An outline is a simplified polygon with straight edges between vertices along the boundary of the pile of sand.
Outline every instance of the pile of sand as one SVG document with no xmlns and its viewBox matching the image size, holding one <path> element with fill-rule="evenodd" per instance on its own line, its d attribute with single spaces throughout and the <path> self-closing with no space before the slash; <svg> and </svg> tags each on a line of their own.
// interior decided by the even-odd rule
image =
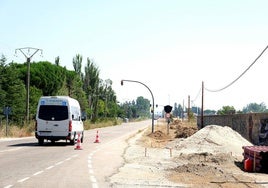
<svg viewBox="0 0 268 188">
<path fill-rule="evenodd" d="M 185 139 L 180 139 L 172 142 L 167 146 L 178 150 L 182 153 L 186 154 L 201 153 L 219 154 L 220 153 L 230 153 L 234 156 L 241 156 L 243 151 L 241 146 L 251 146 L 252 144 L 244 138 L 238 133 L 229 127 L 225 126 L 224 127 L 216 125 L 209 125 L 200 130 L 191 136 Z"/>
</svg>

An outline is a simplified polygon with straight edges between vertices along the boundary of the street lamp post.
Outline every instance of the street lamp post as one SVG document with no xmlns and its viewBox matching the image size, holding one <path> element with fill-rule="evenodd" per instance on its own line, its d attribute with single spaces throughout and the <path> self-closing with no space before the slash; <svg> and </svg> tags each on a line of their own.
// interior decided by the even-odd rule
<svg viewBox="0 0 268 188">
<path fill-rule="evenodd" d="M 15 54 L 16 54 L 18 50 L 19 51 L 25 56 L 27 64 L 27 73 L 26 88 L 27 92 L 26 90 L 26 123 L 28 126 L 29 122 L 29 102 L 30 90 L 29 92 L 30 88 L 30 62 L 32 57 L 39 51 L 41 51 L 41 55 L 42 53 L 42 49 L 33 48 L 29 47 L 24 47 L 26 48 L 19 48 L 15 50 Z M 30 50 L 34 50 L 34 52 L 32 53 L 30 53 Z M 24 52 L 26 49 L 28 52 L 29 53 Z"/>
<path fill-rule="evenodd" d="M 152 97 L 152 104 L 153 102 L 152 107 L 153 105 L 152 112 L 152 134 L 154 131 L 154 97 L 152 92 L 148 86 L 141 82 L 133 80 L 121 80 L 121 84 L 123 87 L 123 83 L 124 81 L 129 82 L 134 82 L 144 85 L 149 91 Z"/>
</svg>

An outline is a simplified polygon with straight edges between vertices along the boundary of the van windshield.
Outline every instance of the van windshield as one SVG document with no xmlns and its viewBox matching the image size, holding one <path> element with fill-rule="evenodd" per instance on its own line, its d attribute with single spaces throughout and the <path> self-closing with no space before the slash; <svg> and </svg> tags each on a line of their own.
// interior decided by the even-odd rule
<svg viewBox="0 0 268 188">
<path fill-rule="evenodd" d="M 68 110 L 67 106 L 48 105 L 47 105 L 40 105 L 38 117 L 39 119 L 53 121 L 59 121 L 68 119 Z"/>
</svg>

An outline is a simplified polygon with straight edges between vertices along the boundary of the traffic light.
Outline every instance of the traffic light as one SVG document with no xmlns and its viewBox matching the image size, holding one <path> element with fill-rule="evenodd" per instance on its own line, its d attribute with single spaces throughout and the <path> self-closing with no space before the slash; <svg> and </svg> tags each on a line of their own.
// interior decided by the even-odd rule
<svg viewBox="0 0 268 188">
<path fill-rule="evenodd" d="M 168 105 L 166 105 L 165 107 L 164 105 L 164 110 L 166 113 L 170 113 L 172 110 L 172 106 Z"/>
<path fill-rule="evenodd" d="M 123 86 L 123 80 L 121 80 L 121 86 Z"/>
</svg>

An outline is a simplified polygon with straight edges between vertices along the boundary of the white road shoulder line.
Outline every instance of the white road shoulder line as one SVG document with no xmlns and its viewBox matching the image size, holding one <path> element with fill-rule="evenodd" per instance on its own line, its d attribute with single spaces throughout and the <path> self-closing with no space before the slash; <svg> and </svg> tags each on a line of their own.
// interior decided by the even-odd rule
<svg viewBox="0 0 268 188">
<path fill-rule="evenodd" d="M 12 185 L 8 185 L 3 188 L 10 188 L 14 186 Z"/>
<path fill-rule="evenodd" d="M 44 172 L 43 170 L 38 172 L 37 172 L 32 175 L 34 176 L 38 175 Z"/>
<path fill-rule="evenodd" d="M 20 183 L 21 183 L 29 179 L 31 177 L 28 177 L 24 178 L 20 180 L 17 181 Z"/>
<path fill-rule="evenodd" d="M 55 164 L 56 166 L 61 164 L 65 161 L 61 161 Z"/>
<path fill-rule="evenodd" d="M 54 165 L 47 167 L 46 170 L 52 169 L 54 166 Z"/>
</svg>

